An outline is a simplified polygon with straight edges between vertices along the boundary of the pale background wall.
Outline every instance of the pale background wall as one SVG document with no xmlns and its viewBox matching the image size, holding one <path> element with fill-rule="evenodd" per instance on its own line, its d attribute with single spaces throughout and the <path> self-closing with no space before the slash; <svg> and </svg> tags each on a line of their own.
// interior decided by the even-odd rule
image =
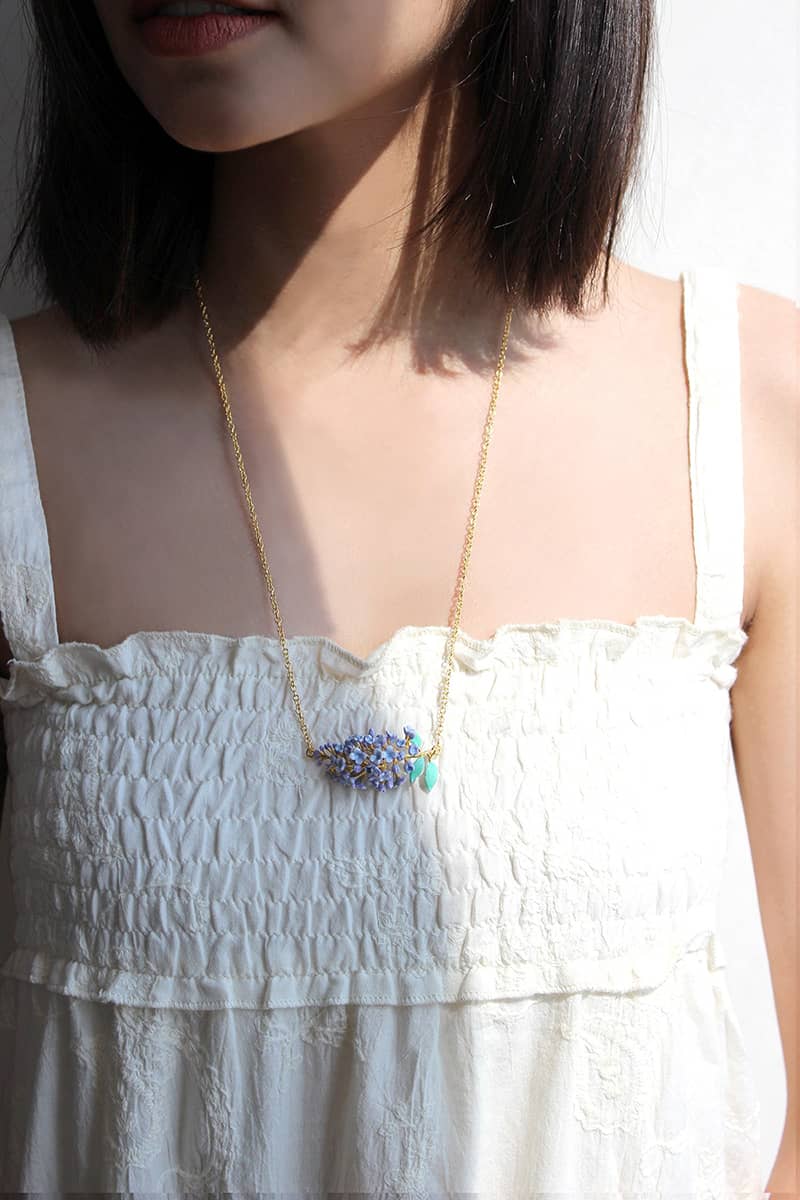
<svg viewBox="0 0 800 1200">
<path fill-rule="evenodd" d="M 800 195 L 798 69 L 800 22 L 797 0 L 770 0 L 758 6 L 747 0 L 660 0 L 658 79 L 648 140 L 650 172 L 623 230 L 617 253 L 641 268 L 674 278 L 691 261 L 732 266 L 739 280 L 800 301 Z M 777 1151 L 785 1116 L 786 1088 L 776 1016 L 746 828 L 740 803 L 731 809 L 727 874 L 720 906 L 720 933 L 727 955 L 729 985 L 756 1076 L 763 1107 L 762 1150 L 765 1183 Z M 14 207 L 13 147 L 26 60 L 25 32 L 20 20 L 17 0 L 0 0 L 0 251 L 7 246 Z M 28 286 L 8 283 L 0 292 L 0 310 L 13 317 L 38 307 Z"/>
</svg>

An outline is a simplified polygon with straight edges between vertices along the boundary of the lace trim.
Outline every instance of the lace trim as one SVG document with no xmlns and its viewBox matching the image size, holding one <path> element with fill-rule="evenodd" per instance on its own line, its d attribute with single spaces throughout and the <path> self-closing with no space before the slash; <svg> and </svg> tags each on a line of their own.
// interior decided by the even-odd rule
<svg viewBox="0 0 800 1200">
<path fill-rule="evenodd" d="M 185 672 L 188 658 L 196 659 L 196 670 L 242 677 L 249 672 L 261 678 L 271 674 L 283 678 L 286 671 L 278 638 L 264 635 L 229 636 L 195 631 L 139 631 L 108 648 L 88 643 L 60 643 L 33 660 L 11 660 L 9 679 L 0 679 L 0 700 L 12 701 L 81 683 L 85 684 Z M 722 667 L 728 686 L 736 677 L 725 673 L 749 638 L 744 629 L 727 625 L 701 626 L 681 617 L 642 615 L 629 624 L 609 620 L 562 618 L 551 622 L 503 624 L 486 640 L 460 632 L 454 647 L 454 664 L 470 672 L 492 669 L 500 661 L 524 667 L 531 659 L 555 662 L 560 658 L 598 648 L 607 658 L 618 658 L 639 642 L 650 646 L 661 637 L 675 658 L 698 652 L 716 671 Z M 444 650 L 449 627 L 408 625 L 401 627 L 365 658 L 358 657 L 325 635 L 296 635 L 287 639 L 295 670 L 322 674 L 335 679 L 352 678 L 360 680 L 374 677 L 393 664 L 418 656 L 435 667 Z"/>
</svg>

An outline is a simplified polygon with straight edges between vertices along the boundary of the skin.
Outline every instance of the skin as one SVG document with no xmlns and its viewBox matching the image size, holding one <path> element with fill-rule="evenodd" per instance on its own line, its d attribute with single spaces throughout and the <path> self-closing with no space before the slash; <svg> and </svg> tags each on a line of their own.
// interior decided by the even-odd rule
<svg viewBox="0 0 800 1200">
<path fill-rule="evenodd" d="M 97 0 L 96 8 L 122 73 L 164 130 L 185 146 L 217 154 L 212 225 L 201 272 L 208 298 L 216 307 L 215 333 L 231 358 L 260 374 L 266 363 L 296 384 L 299 369 L 311 380 L 352 357 L 356 344 L 390 340 L 402 351 L 409 338 L 415 304 L 408 295 L 425 275 L 424 289 L 437 304 L 440 354 L 450 347 L 457 356 L 466 352 L 458 338 L 469 336 L 475 354 L 495 342 L 500 306 L 478 305 L 478 317 L 463 327 L 481 291 L 465 269 L 463 252 L 453 244 L 434 262 L 402 247 L 418 198 L 416 172 L 430 159 L 430 137 L 447 147 L 435 178 L 425 182 L 428 199 L 445 185 L 470 146 L 469 124 L 453 120 L 451 108 L 470 109 L 473 93 L 456 85 L 464 70 L 458 41 L 446 49 L 466 12 L 465 0 L 380 0 L 365 6 L 361 0 L 307 0 L 283 5 L 281 20 L 256 36 L 195 60 L 152 56 L 143 47 L 119 0 Z"/>
<path fill-rule="evenodd" d="M 154 58 L 141 46 L 120 0 L 96 0 L 96 7 L 121 72 L 162 127 L 182 144 L 217 155 L 212 222 L 201 273 L 286 634 L 322 633 L 364 657 L 404 625 L 447 624 L 505 309 L 485 296 L 455 244 L 425 255 L 403 250 L 403 237 L 469 148 L 470 89 L 460 88 L 459 40 L 440 50 L 464 6 L 433 0 L 287 0 L 280 25 L 196 60 Z M 466 587 L 461 629 L 484 639 L 505 623 L 575 618 L 631 622 L 642 613 L 694 617 L 695 578 L 690 515 L 680 284 L 613 260 L 611 303 L 580 318 L 515 313 Z M 13 322 L 51 546 L 60 640 L 111 646 L 136 630 L 175 629 L 276 635 L 194 296 L 173 317 L 94 361 L 55 307 Z M 800 328 L 791 302 L 742 284 L 740 302 L 745 496 L 745 645 L 732 693 L 734 746 L 786 1059 L 789 1100 L 785 1137 L 768 1186 L 778 1195 L 796 1188 L 797 940 L 786 914 L 797 911 L 797 656 L 785 652 L 797 633 L 797 383 L 795 353 Z M 11 655 L 0 636 L 0 662 Z"/>
</svg>

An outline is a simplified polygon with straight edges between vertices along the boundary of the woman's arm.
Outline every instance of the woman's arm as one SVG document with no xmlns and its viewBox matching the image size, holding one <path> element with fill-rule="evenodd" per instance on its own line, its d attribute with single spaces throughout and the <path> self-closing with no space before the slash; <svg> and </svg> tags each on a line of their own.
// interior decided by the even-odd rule
<svg viewBox="0 0 800 1200">
<path fill-rule="evenodd" d="M 780 1149 L 766 1188 L 775 1197 L 798 1198 L 798 1142 L 800 1138 L 800 1095 L 798 1091 L 798 1009 L 800 1005 L 800 950 L 798 931 L 800 856 L 800 804 L 798 743 L 800 671 L 800 572 L 800 506 L 797 495 L 800 472 L 800 382 L 797 371 L 800 348 L 800 313 L 794 302 L 758 289 L 742 286 L 740 300 L 746 493 L 752 534 L 757 538 L 759 571 L 756 613 L 748 630 L 749 639 L 738 660 L 738 675 L 732 689 L 732 735 L 735 760 L 746 820 L 787 1075 L 787 1114 Z"/>
</svg>

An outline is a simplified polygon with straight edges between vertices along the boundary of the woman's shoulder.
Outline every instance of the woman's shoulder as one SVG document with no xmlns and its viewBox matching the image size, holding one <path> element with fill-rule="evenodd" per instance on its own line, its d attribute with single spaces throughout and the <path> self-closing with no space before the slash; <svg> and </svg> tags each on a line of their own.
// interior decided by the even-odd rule
<svg viewBox="0 0 800 1200">
<path fill-rule="evenodd" d="M 741 412 L 746 520 L 747 556 L 755 580 L 756 608 L 762 581 L 786 540 L 789 496 L 781 500 L 776 494 L 777 479 L 792 480 L 800 469 L 798 458 L 798 421 L 800 417 L 800 377 L 798 373 L 800 344 L 800 308 L 795 300 L 767 289 L 745 283 L 734 269 L 728 273 L 737 298 Z M 624 307 L 643 333 L 645 322 L 674 321 L 675 312 L 682 312 L 683 276 L 706 269 L 703 263 L 689 263 L 675 279 L 626 265 L 620 276 L 619 294 L 634 302 Z"/>
<path fill-rule="evenodd" d="M 740 333 L 744 382 L 758 397 L 765 417 L 778 416 L 787 404 L 791 406 L 797 402 L 798 367 L 798 351 L 800 347 L 800 307 L 795 300 L 762 288 L 739 282 Z"/>
<path fill-rule="evenodd" d="M 23 419 L 27 422 L 34 456 L 37 484 L 45 515 L 57 596 L 65 590 L 72 547 L 81 536 L 80 517 L 91 507 L 92 481 L 87 465 L 100 435 L 98 420 L 102 398 L 100 382 L 91 371 L 92 355 L 58 305 L 54 305 L 18 317 L 6 317 L 11 332 L 13 352 L 9 375 L 21 381 Z M 11 653 L 5 629 L 0 627 L 0 673 L 7 678 Z"/>
<path fill-rule="evenodd" d="M 10 338 L 4 343 L 10 354 L 10 361 L 4 364 L 4 382 L 20 374 L 24 404 L 24 413 L 31 431 L 36 426 L 36 448 L 37 474 L 42 475 L 42 460 L 49 459 L 48 444 L 52 442 L 53 422 L 41 411 L 53 389 L 47 385 L 47 379 L 58 380 L 63 364 L 63 341 L 66 330 L 63 314 L 53 306 L 29 314 L 13 317 L 4 311 L 0 315 L 0 326 L 10 333 Z M 0 675 L 7 678 L 9 674 L 8 663 L 12 656 L 5 629 L 0 626 Z"/>
<path fill-rule="evenodd" d="M 800 466 L 800 443 L 798 439 L 800 412 L 800 376 L 798 372 L 800 344 L 800 308 L 792 299 L 756 286 L 739 283 L 739 315 L 742 413 L 745 471 L 749 478 L 749 517 L 754 526 L 753 537 L 759 556 L 759 579 L 762 585 L 779 561 L 792 553 L 790 540 L 797 537 L 797 517 L 793 491 Z"/>
</svg>

